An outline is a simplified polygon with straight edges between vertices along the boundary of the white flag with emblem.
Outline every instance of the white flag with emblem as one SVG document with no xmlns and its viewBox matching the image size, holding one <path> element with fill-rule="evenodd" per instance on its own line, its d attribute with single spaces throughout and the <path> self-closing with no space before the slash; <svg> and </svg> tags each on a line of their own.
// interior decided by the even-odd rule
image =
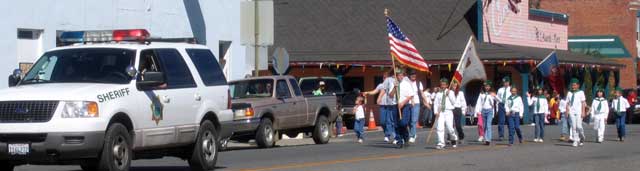
<svg viewBox="0 0 640 171">
<path fill-rule="evenodd" d="M 484 66 L 478 55 L 475 47 L 474 40 L 473 36 L 471 36 L 467 44 L 460 60 L 457 67 L 453 80 L 459 82 L 461 86 L 465 86 L 468 83 L 473 80 L 486 80 L 487 78 Z"/>
</svg>

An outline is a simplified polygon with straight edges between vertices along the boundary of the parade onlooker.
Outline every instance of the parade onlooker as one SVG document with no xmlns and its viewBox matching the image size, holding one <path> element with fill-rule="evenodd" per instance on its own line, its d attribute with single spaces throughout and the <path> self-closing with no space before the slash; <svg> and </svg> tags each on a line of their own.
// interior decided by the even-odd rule
<svg viewBox="0 0 640 171">
<path fill-rule="evenodd" d="M 466 109 L 467 109 L 467 105 L 464 93 L 460 88 L 458 82 L 453 81 L 452 86 L 454 89 L 455 98 L 453 114 L 454 118 L 454 124 L 456 132 L 458 136 L 458 142 L 462 142 L 464 139 L 463 121 Z"/>
<path fill-rule="evenodd" d="M 354 130 L 357 138 L 357 142 L 359 143 L 363 143 L 364 139 L 364 125 L 365 121 L 364 106 L 364 97 L 360 96 L 359 95 L 356 99 L 355 104 L 353 111 L 355 115 Z"/>
<path fill-rule="evenodd" d="M 626 109 L 630 106 L 628 102 L 622 95 L 622 89 L 618 87 L 617 89 L 616 87 L 616 97 L 612 102 L 611 107 L 613 108 L 616 118 L 616 124 L 619 141 L 624 141 L 626 132 L 625 125 L 626 113 Z"/>
<path fill-rule="evenodd" d="M 324 95 L 325 89 L 325 83 L 324 81 L 320 81 L 318 85 L 318 88 L 312 92 L 314 96 L 320 96 Z"/>
<path fill-rule="evenodd" d="M 599 88 L 598 87 L 596 94 L 596 98 L 594 98 L 591 104 L 590 112 L 589 113 L 593 119 L 594 123 L 593 127 L 597 132 L 597 137 L 596 141 L 599 143 L 602 143 L 604 139 L 604 133 L 606 125 L 606 121 L 608 117 L 609 111 L 609 106 L 607 101 L 604 97 L 604 90 Z"/>
<path fill-rule="evenodd" d="M 424 121 L 426 122 L 423 122 L 425 126 L 426 125 L 431 124 L 431 122 L 433 115 L 433 104 L 432 102 L 435 95 L 431 90 L 432 89 L 428 88 L 423 92 L 424 96 L 424 102 L 423 106 L 425 106 L 425 112 Z"/>
<path fill-rule="evenodd" d="M 627 116 L 626 120 L 628 124 L 631 124 L 633 120 L 633 111 L 634 113 L 633 107 L 634 107 L 636 103 L 637 97 L 636 91 L 632 89 L 627 96 L 628 103 L 630 104 L 626 111 L 627 111 Z"/>
<path fill-rule="evenodd" d="M 559 94 L 561 93 L 556 93 L 556 98 L 560 99 L 559 100 L 558 104 L 558 108 L 560 115 L 560 121 L 561 133 L 560 140 L 563 141 L 568 140 L 567 137 L 571 137 L 570 134 L 570 120 L 568 116 L 567 109 L 567 101 Z"/>
</svg>

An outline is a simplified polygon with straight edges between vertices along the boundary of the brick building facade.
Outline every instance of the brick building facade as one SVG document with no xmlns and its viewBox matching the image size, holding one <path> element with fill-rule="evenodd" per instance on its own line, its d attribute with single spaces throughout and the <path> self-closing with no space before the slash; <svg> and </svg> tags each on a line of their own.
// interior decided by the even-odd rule
<svg viewBox="0 0 640 171">
<path fill-rule="evenodd" d="M 633 65 L 637 55 L 636 37 L 637 21 L 636 15 L 637 11 L 629 10 L 629 3 L 633 0 L 539 0 L 539 8 L 568 14 L 570 16 L 568 32 L 570 36 L 612 35 L 617 35 L 622 41 L 626 49 L 628 49 L 631 56 L 620 58 L 610 59 L 627 66 L 620 70 L 620 86 L 624 88 L 631 88 L 637 86 L 637 67 Z"/>
</svg>

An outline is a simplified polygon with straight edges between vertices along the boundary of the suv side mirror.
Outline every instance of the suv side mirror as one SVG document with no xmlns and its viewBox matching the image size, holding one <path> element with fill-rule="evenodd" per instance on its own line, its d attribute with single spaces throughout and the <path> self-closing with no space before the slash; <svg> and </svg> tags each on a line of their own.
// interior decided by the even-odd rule
<svg viewBox="0 0 640 171">
<path fill-rule="evenodd" d="M 17 85 L 20 81 L 21 79 L 22 71 L 19 69 L 15 69 L 11 75 L 10 74 L 8 82 L 9 86 L 9 87 L 13 87 Z"/>
<path fill-rule="evenodd" d="M 137 86 L 141 88 L 142 89 L 147 89 L 164 84 L 165 83 L 164 74 L 163 72 L 146 72 L 141 74 L 141 78 L 138 82 L 137 80 Z"/>
</svg>

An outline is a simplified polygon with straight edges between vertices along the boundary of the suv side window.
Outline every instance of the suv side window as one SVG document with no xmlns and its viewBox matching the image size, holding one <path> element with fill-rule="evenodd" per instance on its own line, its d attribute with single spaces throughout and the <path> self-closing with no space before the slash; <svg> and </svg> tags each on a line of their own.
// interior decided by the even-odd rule
<svg viewBox="0 0 640 171">
<path fill-rule="evenodd" d="M 186 49 L 186 51 L 189 56 L 191 60 L 194 64 L 205 86 L 211 86 L 226 85 L 227 83 L 225 76 L 222 71 L 219 64 L 215 58 L 215 57 L 211 51 L 207 49 Z"/>
<path fill-rule="evenodd" d="M 174 88 L 188 88 L 197 87 L 197 86 L 188 67 L 179 52 L 175 49 L 154 49 L 159 59 L 165 74 L 167 84 L 167 88 L 171 89 Z"/>
<path fill-rule="evenodd" d="M 302 94 L 302 93 L 298 85 L 296 80 L 294 79 L 289 79 L 289 82 L 294 90 L 295 96 L 301 96 Z"/>
<path fill-rule="evenodd" d="M 276 97 L 289 98 L 291 97 L 290 91 L 287 82 L 284 80 L 278 80 L 276 84 Z"/>
</svg>

